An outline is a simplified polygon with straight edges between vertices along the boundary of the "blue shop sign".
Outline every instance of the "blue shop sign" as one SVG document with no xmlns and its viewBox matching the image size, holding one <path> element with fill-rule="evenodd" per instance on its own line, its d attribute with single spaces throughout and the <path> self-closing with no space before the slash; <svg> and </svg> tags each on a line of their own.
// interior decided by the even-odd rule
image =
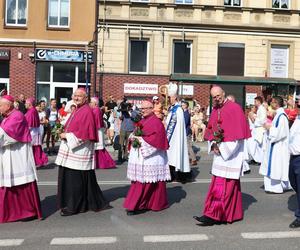
<svg viewBox="0 0 300 250">
<path fill-rule="evenodd" d="M 87 59 L 89 63 L 93 63 L 93 52 L 91 51 L 86 52 L 86 51 L 75 50 L 71 50 L 51 49 L 36 49 L 35 52 L 35 60 L 38 61 L 53 61 L 74 62 L 85 62 L 86 58 L 86 53 L 88 58 Z"/>
</svg>

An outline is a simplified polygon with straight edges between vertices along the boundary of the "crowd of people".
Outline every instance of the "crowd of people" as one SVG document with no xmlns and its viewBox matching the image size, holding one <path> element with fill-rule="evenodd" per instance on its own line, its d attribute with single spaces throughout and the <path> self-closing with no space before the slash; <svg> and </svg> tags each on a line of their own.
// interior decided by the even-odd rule
<svg viewBox="0 0 300 250">
<path fill-rule="evenodd" d="M 211 183 L 206 197 L 203 216 L 193 216 L 200 226 L 209 226 L 221 223 L 230 223 L 243 219 L 242 198 L 240 179 L 243 174 L 250 172 L 250 165 L 260 165 L 260 174 L 264 176 L 264 186 L 266 193 L 278 194 L 293 189 L 297 192 L 299 206 L 295 213 L 296 219 L 290 224 L 291 228 L 300 227 L 300 182 L 299 167 L 300 155 L 298 111 L 292 98 L 284 102 L 283 97 L 275 96 L 265 101 L 259 96 L 255 98 L 255 104 L 247 114 L 248 120 L 242 108 L 235 100 L 233 96 L 226 96 L 224 90 L 219 86 L 212 86 L 211 93 L 213 107 L 210 114 L 196 102 L 190 109 L 190 102 L 179 99 L 177 84 L 168 84 L 167 108 L 158 96 L 143 101 L 138 105 L 134 105 L 125 98 L 116 102 L 111 95 L 106 103 L 94 96 L 89 101 L 85 89 L 77 89 L 69 102 L 64 102 L 59 110 L 55 99 L 50 99 L 49 108 L 43 99 L 36 104 L 34 98 L 26 98 L 21 94 L 16 101 L 11 95 L 3 95 L 0 99 L 0 110 L 2 117 L 0 132 L 1 161 L 0 174 L 0 202 L 5 205 L 0 209 L 0 222 L 9 222 L 30 218 L 42 218 L 41 206 L 36 182 L 37 178 L 36 170 L 47 164 L 49 155 L 57 154 L 55 162 L 59 169 L 57 198 L 61 216 L 68 216 L 91 210 L 97 212 L 110 207 L 97 183 L 95 169 L 115 168 L 117 164 L 121 164 L 127 161 L 127 176 L 131 184 L 123 205 L 129 216 L 149 210 L 158 211 L 168 208 L 168 200 L 165 183 L 175 181 L 185 183 L 193 180 L 191 166 L 197 165 L 197 159 L 193 149 L 193 141 L 207 141 L 209 153 L 213 155 Z M 118 152 L 116 163 L 106 149 L 107 144 L 112 146 Z M 41 150 L 46 137 L 46 151 Z M 59 141 L 59 151 L 55 147 Z"/>
</svg>

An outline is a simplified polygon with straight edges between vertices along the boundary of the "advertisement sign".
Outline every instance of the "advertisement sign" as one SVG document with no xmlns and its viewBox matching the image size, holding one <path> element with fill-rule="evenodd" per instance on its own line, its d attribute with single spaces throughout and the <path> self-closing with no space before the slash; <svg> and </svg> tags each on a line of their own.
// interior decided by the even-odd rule
<svg viewBox="0 0 300 250">
<path fill-rule="evenodd" d="M 0 60 L 10 60 L 10 50 L 0 50 Z"/>
<path fill-rule="evenodd" d="M 35 60 L 40 61 L 55 61 L 74 62 L 85 62 L 86 58 L 86 51 L 74 50 L 51 49 L 50 49 L 36 49 L 35 52 Z M 88 63 L 93 63 L 93 52 L 89 50 L 87 54 L 88 58 Z"/>
<path fill-rule="evenodd" d="M 194 94 L 194 86 L 192 85 L 179 85 L 179 95 L 180 95 L 189 96 L 187 95 L 193 96 Z"/>
<path fill-rule="evenodd" d="M 270 69 L 270 77 L 287 78 L 288 76 L 288 68 L 289 54 L 289 50 L 288 46 L 277 46 L 271 48 L 271 52 Z"/>
<path fill-rule="evenodd" d="M 131 94 L 144 94 L 153 95 L 158 94 L 158 84 L 151 84 L 133 83 L 124 83 L 124 93 Z"/>
</svg>

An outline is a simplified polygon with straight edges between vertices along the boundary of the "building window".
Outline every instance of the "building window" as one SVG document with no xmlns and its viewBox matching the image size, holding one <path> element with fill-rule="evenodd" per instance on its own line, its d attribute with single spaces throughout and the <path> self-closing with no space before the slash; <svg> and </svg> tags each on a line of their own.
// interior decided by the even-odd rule
<svg viewBox="0 0 300 250">
<path fill-rule="evenodd" d="M 147 73 L 148 71 L 148 41 L 142 40 L 130 40 L 129 53 L 129 72 L 132 73 Z"/>
<path fill-rule="evenodd" d="M 288 45 L 271 45 L 270 60 L 270 77 L 283 78 L 287 78 L 289 73 L 289 47 Z"/>
<path fill-rule="evenodd" d="M 48 26 L 51 27 L 69 27 L 69 23 L 70 7 L 70 0 L 49 0 L 48 15 Z"/>
<path fill-rule="evenodd" d="M 217 74 L 220 75 L 243 76 L 244 76 L 244 55 L 245 53 L 244 44 L 236 43 L 219 43 L 218 48 L 218 63 Z"/>
<path fill-rule="evenodd" d="M 193 0 L 175 0 L 175 4 L 193 4 Z"/>
<path fill-rule="evenodd" d="M 6 25 L 22 26 L 26 26 L 27 20 L 27 0 L 6 0 L 6 19 L 5 21 Z"/>
<path fill-rule="evenodd" d="M 224 5 L 226 6 L 241 7 L 241 0 L 224 0 Z"/>
<path fill-rule="evenodd" d="M 285 9 L 289 9 L 289 0 L 272 0 L 272 8 Z"/>
<path fill-rule="evenodd" d="M 191 73 L 192 63 L 191 64 L 192 54 L 192 43 L 190 42 L 174 41 L 173 44 L 173 73 Z"/>
</svg>

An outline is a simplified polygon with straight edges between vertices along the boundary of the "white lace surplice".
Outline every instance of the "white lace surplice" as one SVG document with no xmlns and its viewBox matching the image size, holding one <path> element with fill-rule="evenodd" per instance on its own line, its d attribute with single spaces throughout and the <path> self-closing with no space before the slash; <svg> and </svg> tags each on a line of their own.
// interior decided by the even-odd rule
<svg viewBox="0 0 300 250">
<path fill-rule="evenodd" d="M 137 181 L 141 183 L 154 183 L 160 181 L 166 181 L 171 179 L 169 167 L 168 162 L 167 152 L 162 150 L 158 150 L 150 145 L 141 138 L 141 146 L 139 149 L 131 147 L 128 163 L 127 177 L 132 181 Z"/>
<path fill-rule="evenodd" d="M 7 135 L 5 131 L 0 127 L 0 187 L 9 187 L 21 185 L 29 183 L 37 180 L 35 165 L 31 143 L 25 143 L 19 142 Z"/>
</svg>

